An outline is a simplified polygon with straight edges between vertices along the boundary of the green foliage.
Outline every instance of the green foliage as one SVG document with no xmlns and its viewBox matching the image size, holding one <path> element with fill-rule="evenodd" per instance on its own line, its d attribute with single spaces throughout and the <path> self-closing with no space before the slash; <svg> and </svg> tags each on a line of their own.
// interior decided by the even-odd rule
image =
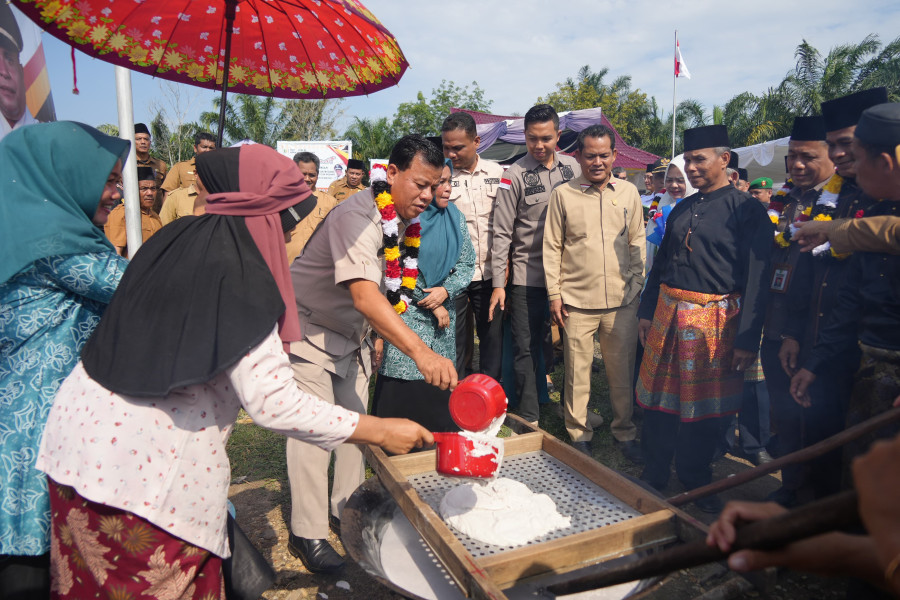
<svg viewBox="0 0 900 600">
<path fill-rule="evenodd" d="M 335 124 L 343 111 L 339 108 L 342 100 L 281 100 L 270 97 L 234 94 L 226 100 L 225 121 L 223 145 L 229 145 L 244 139 L 274 147 L 279 140 L 322 140 L 331 139 L 337 135 Z M 216 96 L 213 100 L 214 110 L 201 113 L 200 120 L 208 131 L 217 131 L 221 98 Z"/>
<path fill-rule="evenodd" d="M 119 129 L 117 125 L 107 123 L 96 126 L 98 130 L 107 135 L 115 137 L 118 137 L 119 133 Z"/>
<path fill-rule="evenodd" d="M 399 137 L 386 116 L 378 119 L 362 119 L 355 117 L 353 122 L 344 134 L 344 138 L 353 141 L 353 157 L 362 160 L 374 158 L 388 158 L 393 147 Z"/>
<path fill-rule="evenodd" d="M 418 92 L 416 101 L 402 103 L 398 106 L 393 122 L 393 127 L 398 138 L 413 133 L 429 136 L 440 136 L 440 128 L 443 121 L 450 113 L 453 107 L 485 112 L 489 111 L 494 101 L 485 99 L 483 90 L 473 80 L 471 92 L 468 86 L 460 87 L 451 81 L 442 80 L 441 85 L 432 91 L 432 97 L 427 100 L 422 91 Z"/>
<path fill-rule="evenodd" d="M 193 155 L 193 135 L 202 128 L 196 123 L 188 123 L 172 124 L 168 123 L 162 112 L 158 112 L 155 118 L 151 121 L 150 126 L 152 145 L 152 154 L 160 158 L 170 166 L 182 161 L 190 159 Z"/>
</svg>

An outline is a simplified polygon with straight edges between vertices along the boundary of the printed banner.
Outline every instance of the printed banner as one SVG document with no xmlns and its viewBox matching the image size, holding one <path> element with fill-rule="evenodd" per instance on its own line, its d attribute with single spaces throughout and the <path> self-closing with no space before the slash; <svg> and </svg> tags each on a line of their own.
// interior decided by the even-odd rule
<svg viewBox="0 0 900 600">
<path fill-rule="evenodd" d="M 326 191 L 332 182 L 344 176 L 348 161 L 352 155 L 352 141 L 278 141 L 276 147 L 278 152 L 292 159 L 296 153 L 306 151 L 314 154 L 320 159 L 319 177 L 316 184 L 318 190 Z"/>
<path fill-rule="evenodd" d="M 41 39 L 41 30 L 16 8 L 4 2 L 0 2 L 0 58 L 6 68 L 0 74 L 0 140 L 13 129 L 37 122 L 55 121 L 56 116 Z"/>
</svg>

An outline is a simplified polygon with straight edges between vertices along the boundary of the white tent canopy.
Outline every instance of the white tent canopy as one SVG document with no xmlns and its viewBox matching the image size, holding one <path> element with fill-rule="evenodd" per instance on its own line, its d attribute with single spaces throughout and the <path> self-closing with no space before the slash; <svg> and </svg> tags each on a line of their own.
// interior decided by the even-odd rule
<svg viewBox="0 0 900 600">
<path fill-rule="evenodd" d="M 790 137 L 781 138 L 749 146 L 733 149 L 739 156 L 739 167 L 747 169 L 751 180 L 760 177 L 769 177 L 777 184 L 781 183 L 786 179 L 785 162 Z"/>
</svg>

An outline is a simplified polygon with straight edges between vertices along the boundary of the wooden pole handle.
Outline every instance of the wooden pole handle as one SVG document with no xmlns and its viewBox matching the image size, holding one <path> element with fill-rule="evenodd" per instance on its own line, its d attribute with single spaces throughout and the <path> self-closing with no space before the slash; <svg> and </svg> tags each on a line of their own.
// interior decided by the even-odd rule
<svg viewBox="0 0 900 600">
<path fill-rule="evenodd" d="M 746 549 L 767 550 L 777 549 L 796 541 L 827 532 L 858 526 L 861 522 L 858 514 L 857 493 L 851 490 L 828 497 L 769 519 L 749 523 L 738 528 L 736 538 L 729 553 L 723 552 L 716 547 L 710 547 L 702 540 L 661 551 L 620 566 L 549 586 L 548 590 L 557 595 L 566 595 L 666 574 L 676 570 L 688 568 L 724 559 L 733 552 Z"/>
</svg>

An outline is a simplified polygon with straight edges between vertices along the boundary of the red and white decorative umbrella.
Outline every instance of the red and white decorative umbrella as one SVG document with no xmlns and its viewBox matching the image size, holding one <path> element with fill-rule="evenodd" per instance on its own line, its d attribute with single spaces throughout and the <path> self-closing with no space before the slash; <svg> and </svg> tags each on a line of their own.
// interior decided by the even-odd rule
<svg viewBox="0 0 900 600">
<path fill-rule="evenodd" d="M 221 137 L 227 89 L 239 93 L 301 99 L 328 98 L 368 94 L 397 84 L 408 65 L 395 38 L 359 1 L 348 0 L 13 0 L 17 7 L 50 34 L 92 56 L 140 72 L 178 82 L 223 91 L 219 132 Z"/>
</svg>

